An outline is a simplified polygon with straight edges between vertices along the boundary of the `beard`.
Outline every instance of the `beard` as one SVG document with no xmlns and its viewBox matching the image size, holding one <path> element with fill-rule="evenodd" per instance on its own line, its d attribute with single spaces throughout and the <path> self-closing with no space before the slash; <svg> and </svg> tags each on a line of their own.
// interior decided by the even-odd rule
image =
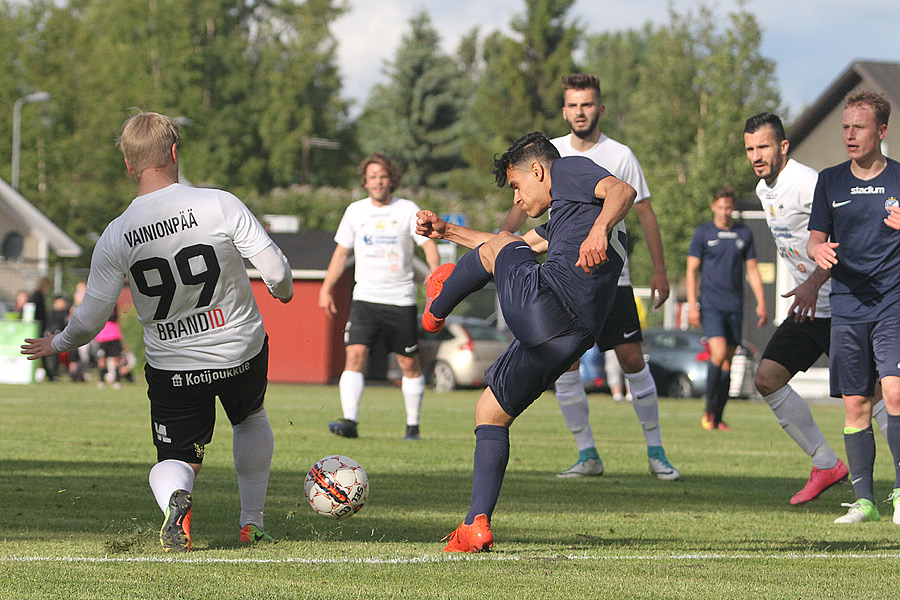
<svg viewBox="0 0 900 600">
<path fill-rule="evenodd" d="M 596 131 L 599 121 L 599 115 L 588 121 L 587 124 L 578 128 L 574 120 L 567 121 L 573 134 L 581 139 L 588 139 Z"/>
</svg>

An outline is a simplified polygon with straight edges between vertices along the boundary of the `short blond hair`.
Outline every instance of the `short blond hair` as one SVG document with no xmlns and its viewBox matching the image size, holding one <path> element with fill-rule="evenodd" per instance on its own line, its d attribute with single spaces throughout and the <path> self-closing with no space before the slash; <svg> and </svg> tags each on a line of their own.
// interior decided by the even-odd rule
<svg viewBox="0 0 900 600">
<path fill-rule="evenodd" d="M 873 112 L 877 126 L 887 125 L 891 111 L 891 106 L 889 101 L 882 95 L 870 90 L 863 89 L 850 92 L 845 98 L 845 108 L 856 106 L 867 106 Z"/>
<path fill-rule="evenodd" d="M 173 119 L 155 112 L 142 112 L 127 120 L 123 125 L 122 132 L 116 142 L 116 146 L 123 152 L 124 157 L 135 174 L 139 175 L 146 169 L 163 167 L 172 162 L 171 149 L 173 145 L 178 143 L 180 139 L 180 129 Z"/>
</svg>

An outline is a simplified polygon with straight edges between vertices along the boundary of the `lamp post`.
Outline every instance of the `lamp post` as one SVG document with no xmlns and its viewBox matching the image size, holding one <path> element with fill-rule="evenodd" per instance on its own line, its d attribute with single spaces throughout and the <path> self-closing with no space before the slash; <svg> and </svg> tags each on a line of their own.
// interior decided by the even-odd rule
<svg viewBox="0 0 900 600">
<path fill-rule="evenodd" d="M 51 95 L 47 92 L 43 91 L 39 91 L 27 95 L 18 99 L 14 104 L 13 115 L 13 134 L 12 157 L 12 167 L 11 184 L 14 189 L 18 189 L 19 161 L 20 131 L 21 127 L 21 109 L 24 104 L 32 103 L 45 102 L 51 100 Z"/>
</svg>

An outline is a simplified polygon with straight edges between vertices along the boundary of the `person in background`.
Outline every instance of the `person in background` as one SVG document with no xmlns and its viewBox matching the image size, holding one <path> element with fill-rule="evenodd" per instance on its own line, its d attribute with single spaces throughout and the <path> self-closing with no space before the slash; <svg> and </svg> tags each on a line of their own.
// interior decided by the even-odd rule
<svg viewBox="0 0 900 600">
<path fill-rule="evenodd" d="M 393 196 L 401 178 L 393 161 L 382 153 L 375 153 L 363 160 L 359 168 L 362 185 L 369 195 L 347 207 L 335 235 L 336 245 L 320 290 L 318 305 L 331 317 L 338 312 L 332 289 L 343 273 L 352 252 L 355 262 L 355 283 L 349 317 L 344 330 L 345 365 L 338 384 L 343 417 L 329 423 L 330 433 L 349 438 L 358 438 L 358 413 L 365 385 L 363 372 L 371 349 L 380 341 L 386 349 L 394 352 L 402 373 L 401 390 L 406 410 L 405 440 L 420 439 L 419 415 L 426 385 L 418 358 L 418 340 L 416 292 L 412 261 L 416 244 L 422 246 L 430 271 L 438 268 L 439 258 L 436 242 L 415 235 L 417 205 L 411 201 Z"/>
<path fill-rule="evenodd" d="M 723 412 L 729 396 L 731 362 L 742 336 L 744 268 L 756 301 L 757 327 L 763 327 L 768 320 L 762 281 L 758 269 L 752 233 L 747 226 L 734 221 L 735 197 L 733 188 L 725 185 L 714 192 L 711 208 L 714 218 L 696 228 L 688 250 L 686 281 L 690 326 L 701 327 L 707 337 L 710 353 L 707 382 L 706 409 L 701 419 L 701 427 L 705 430 L 729 430 L 723 419 Z M 697 292 L 699 276 L 699 303 Z"/>
</svg>

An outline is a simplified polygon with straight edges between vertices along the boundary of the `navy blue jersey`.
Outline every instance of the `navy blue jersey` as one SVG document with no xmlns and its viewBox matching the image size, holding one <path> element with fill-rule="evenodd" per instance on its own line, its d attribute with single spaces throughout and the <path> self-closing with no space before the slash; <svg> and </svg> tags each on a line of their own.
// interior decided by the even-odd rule
<svg viewBox="0 0 900 600">
<path fill-rule="evenodd" d="M 886 167 L 878 176 L 869 180 L 860 180 L 852 174 L 849 161 L 821 171 L 815 190 L 808 229 L 828 234 L 832 240 L 841 244 L 836 249 L 838 264 L 832 268 L 832 286 L 831 299 L 833 323 L 866 323 L 879 321 L 886 316 L 900 314 L 900 233 L 884 224 L 883 220 L 888 214 L 886 207 L 892 205 L 897 206 L 900 198 L 900 163 L 888 158 Z"/>
<path fill-rule="evenodd" d="M 616 288 L 618 277 L 624 263 L 626 235 L 621 223 L 612 230 L 608 250 L 609 261 L 589 274 L 576 266 L 581 245 L 586 238 L 602 209 L 603 201 L 593 195 L 598 182 L 612 174 L 584 156 L 558 158 L 551 164 L 551 204 L 549 221 L 534 230 L 548 242 L 547 258 L 540 268 L 541 278 L 592 333 L 596 339 L 602 329 Z"/>
<path fill-rule="evenodd" d="M 688 254 L 701 260 L 700 276 L 701 274 L 700 297 L 701 310 L 705 308 L 726 312 L 741 311 L 743 306 L 744 263 L 748 260 L 756 258 L 752 233 L 749 228 L 740 223 L 734 223 L 731 228 L 726 230 L 720 229 L 711 221 L 697 227 L 693 235 L 689 248 Z"/>
</svg>

